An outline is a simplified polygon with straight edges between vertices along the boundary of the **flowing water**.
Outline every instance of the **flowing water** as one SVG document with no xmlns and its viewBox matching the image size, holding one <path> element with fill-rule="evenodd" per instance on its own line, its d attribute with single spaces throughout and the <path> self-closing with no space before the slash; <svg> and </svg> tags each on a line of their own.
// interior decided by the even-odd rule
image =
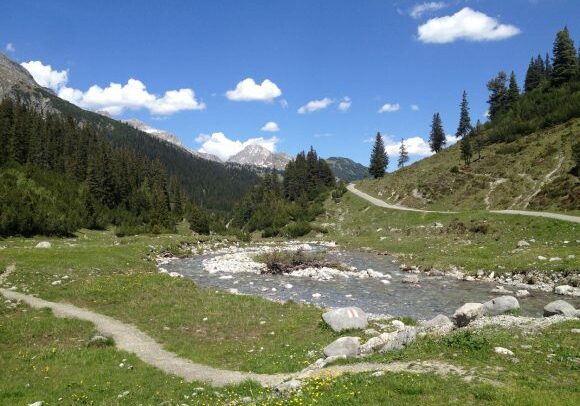
<svg viewBox="0 0 580 406">
<path fill-rule="evenodd" d="M 392 275 L 391 283 L 386 285 L 379 279 L 339 278 L 323 281 L 310 278 L 285 275 L 271 275 L 240 272 L 236 273 L 217 272 L 212 274 L 203 269 L 202 260 L 217 256 L 213 254 L 175 260 L 162 266 L 170 272 L 177 272 L 190 279 L 202 287 L 224 290 L 236 289 L 239 293 L 260 296 L 274 300 L 304 302 L 323 307 L 357 306 L 370 313 L 397 316 L 410 316 L 417 319 L 428 319 L 438 314 L 452 315 L 455 310 L 466 302 L 478 302 L 482 303 L 500 295 L 491 292 L 498 284 L 481 281 L 464 281 L 448 277 L 429 277 L 423 274 L 419 275 L 419 286 L 401 283 L 401 279 L 408 274 L 392 263 L 392 257 L 359 251 L 329 250 L 326 256 L 331 260 L 337 260 L 360 270 L 371 269 Z M 559 299 L 564 299 L 577 307 L 580 303 L 577 298 L 565 297 L 551 293 L 530 290 L 531 296 L 519 299 L 522 315 L 542 317 L 543 308 L 547 303 Z M 515 292 L 516 288 L 507 285 L 506 288 Z"/>
</svg>

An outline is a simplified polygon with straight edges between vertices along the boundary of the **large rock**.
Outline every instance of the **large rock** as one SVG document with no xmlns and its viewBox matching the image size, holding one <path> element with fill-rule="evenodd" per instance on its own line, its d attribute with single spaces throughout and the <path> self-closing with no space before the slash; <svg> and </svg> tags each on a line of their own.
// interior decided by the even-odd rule
<svg viewBox="0 0 580 406">
<path fill-rule="evenodd" d="M 461 327 L 467 326 L 470 322 L 476 319 L 484 316 L 486 311 L 486 307 L 480 303 L 466 303 L 454 312 L 453 318 L 456 326 Z"/>
<path fill-rule="evenodd" d="M 341 337 L 325 347 L 323 351 L 326 357 L 344 356 L 347 357 L 355 357 L 359 355 L 360 341 L 360 337 Z"/>
<path fill-rule="evenodd" d="M 571 286 L 569 285 L 561 285 L 556 287 L 555 288 L 555 292 L 556 294 L 572 296 L 580 296 L 580 288 Z"/>
<path fill-rule="evenodd" d="M 364 344 L 360 346 L 360 354 L 368 354 L 377 351 L 383 352 L 402 349 L 402 348 L 416 340 L 416 329 L 413 327 L 406 327 L 405 329 L 394 332 L 384 333 L 376 337 L 371 338 Z"/>
<path fill-rule="evenodd" d="M 332 310 L 327 312 L 322 315 L 323 320 L 335 331 L 338 332 L 351 329 L 365 329 L 368 325 L 368 316 L 363 310 L 357 307 L 346 307 Z"/>
<path fill-rule="evenodd" d="M 455 327 L 454 323 L 445 315 L 439 314 L 432 319 L 421 323 L 421 328 L 426 334 L 441 335 L 446 334 L 453 330 Z"/>
<path fill-rule="evenodd" d="M 574 306 L 563 300 L 557 300 L 547 304 L 544 308 L 544 316 L 547 317 L 558 315 L 562 315 L 570 317 L 578 317 L 580 312 L 574 308 Z"/>
<path fill-rule="evenodd" d="M 51 243 L 47 241 L 41 241 L 43 242 L 39 242 L 35 247 L 35 248 L 46 249 L 51 248 Z"/>
<path fill-rule="evenodd" d="M 494 315 L 499 315 L 518 310 L 520 307 L 518 300 L 512 296 L 501 296 L 484 303 L 486 310 L 487 314 Z"/>
</svg>

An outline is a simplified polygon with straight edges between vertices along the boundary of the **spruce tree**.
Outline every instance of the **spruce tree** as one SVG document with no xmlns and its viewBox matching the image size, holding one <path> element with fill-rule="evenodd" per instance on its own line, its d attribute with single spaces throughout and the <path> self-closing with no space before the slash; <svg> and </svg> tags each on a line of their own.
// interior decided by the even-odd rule
<svg viewBox="0 0 580 406">
<path fill-rule="evenodd" d="M 506 87 L 506 79 L 507 81 L 506 72 L 500 71 L 496 77 L 492 79 L 487 83 L 487 87 L 490 93 L 488 101 L 489 107 L 489 116 L 492 121 L 497 118 L 500 113 L 506 109 L 507 105 L 507 97 L 508 91 Z"/>
<path fill-rule="evenodd" d="M 431 151 L 437 153 L 443 148 L 446 143 L 446 139 L 443 127 L 441 118 L 439 113 L 435 113 L 432 120 L 430 136 L 429 139 L 429 143 Z"/>
<path fill-rule="evenodd" d="M 467 135 L 472 128 L 469 113 L 469 108 L 467 98 L 467 94 L 465 90 L 462 96 L 462 100 L 460 106 L 460 118 L 458 128 L 456 133 L 456 137 L 463 137 Z"/>
<path fill-rule="evenodd" d="M 557 33 L 553 49 L 553 68 L 551 84 L 553 86 L 559 86 L 571 80 L 575 75 L 577 71 L 577 61 L 576 50 L 573 41 L 566 26 L 563 30 Z"/>
<path fill-rule="evenodd" d="M 480 121 L 479 118 L 474 129 L 473 136 L 474 134 L 474 142 L 476 151 L 478 155 L 478 160 L 482 159 L 481 158 L 481 152 L 483 148 L 484 144 L 484 142 L 482 132 L 482 126 Z"/>
<path fill-rule="evenodd" d="M 385 150 L 384 141 L 379 131 L 376 136 L 375 141 L 371 155 L 370 161 L 369 172 L 375 179 L 383 177 L 385 173 L 385 170 L 388 165 L 388 156 Z"/>
<path fill-rule="evenodd" d="M 546 79 L 548 82 L 551 81 L 553 69 L 550 59 L 550 57 L 548 53 L 546 53 L 545 60 L 545 68 L 544 70 Z"/>
<path fill-rule="evenodd" d="M 409 157 L 407 149 L 403 139 L 401 139 L 401 142 L 399 150 L 398 167 L 400 168 L 404 167 L 406 163 L 409 159 Z"/>
<path fill-rule="evenodd" d="M 466 136 L 460 141 L 460 148 L 461 158 L 463 159 L 466 166 L 469 166 L 471 159 L 472 155 L 471 142 L 471 134 Z"/>
<path fill-rule="evenodd" d="M 514 71 L 512 71 L 510 75 L 509 86 L 507 96 L 507 104 L 508 108 L 512 108 L 515 104 L 519 99 L 520 95 L 520 91 L 516 78 Z"/>
</svg>

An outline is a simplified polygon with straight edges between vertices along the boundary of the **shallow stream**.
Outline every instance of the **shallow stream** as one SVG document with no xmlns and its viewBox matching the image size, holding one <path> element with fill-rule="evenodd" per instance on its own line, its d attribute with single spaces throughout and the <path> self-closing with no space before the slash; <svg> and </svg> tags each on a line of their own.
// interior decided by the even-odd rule
<svg viewBox="0 0 580 406">
<path fill-rule="evenodd" d="M 170 272 L 177 272 L 192 280 L 201 287 L 229 290 L 234 289 L 240 293 L 260 296 L 274 300 L 304 302 L 323 307 L 357 306 L 370 313 L 397 316 L 410 316 L 417 319 L 428 319 L 440 313 L 451 316 L 456 309 L 467 302 L 484 302 L 500 295 L 491 292 L 498 284 L 484 281 L 465 281 L 447 277 L 430 277 L 423 274 L 419 275 L 419 286 L 401 283 L 403 277 L 409 275 L 392 262 L 392 257 L 364 252 L 329 249 L 326 256 L 331 260 L 336 260 L 361 270 L 371 269 L 393 276 L 389 284 L 384 284 L 381 279 L 369 278 L 365 279 L 340 277 L 325 281 L 287 275 L 265 275 L 246 272 L 224 272 L 208 273 L 203 266 L 204 260 L 221 254 L 202 255 L 183 259 L 176 259 L 162 266 Z M 529 290 L 531 296 L 519 299 L 522 315 L 535 316 L 542 316 L 543 308 L 547 303 L 559 299 L 563 299 L 578 307 L 580 301 L 576 298 L 565 297 L 551 293 Z M 505 286 L 508 290 L 517 291 L 515 287 Z"/>
</svg>

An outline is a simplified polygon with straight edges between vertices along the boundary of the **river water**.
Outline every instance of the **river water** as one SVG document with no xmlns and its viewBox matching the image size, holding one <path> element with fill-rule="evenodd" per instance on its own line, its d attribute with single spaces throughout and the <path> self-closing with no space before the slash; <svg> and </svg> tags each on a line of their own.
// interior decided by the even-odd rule
<svg viewBox="0 0 580 406">
<path fill-rule="evenodd" d="M 500 295 L 491 292 L 498 284 L 481 281 L 465 281 L 447 277 L 430 277 L 423 274 L 418 275 L 420 280 L 419 285 L 404 284 L 400 280 L 408 274 L 392 263 L 392 257 L 359 251 L 332 250 L 327 251 L 327 257 L 355 267 L 360 270 L 370 269 L 392 275 L 391 284 L 383 284 L 380 279 L 371 278 L 361 279 L 352 277 L 347 279 L 341 277 L 325 281 L 315 280 L 311 278 L 285 275 L 265 275 L 243 272 L 226 272 L 208 273 L 203 266 L 203 261 L 221 254 L 211 254 L 173 260 L 168 264 L 162 266 L 170 272 L 177 272 L 195 282 L 198 286 L 223 290 L 235 289 L 239 293 L 259 296 L 274 300 L 303 302 L 329 308 L 349 306 L 357 306 L 369 313 L 397 316 L 408 316 L 418 319 L 428 319 L 440 314 L 451 316 L 456 309 L 467 302 L 478 302 L 482 303 Z M 563 299 L 576 306 L 580 304 L 577 298 L 565 297 L 551 293 L 529 290 L 531 296 L 519 299 L 522 315 L 541 317 L 544 305 L 554 300 Z M 510 290 L 516 291 L 515 287 L 505 286 Z"/>
</svg>

